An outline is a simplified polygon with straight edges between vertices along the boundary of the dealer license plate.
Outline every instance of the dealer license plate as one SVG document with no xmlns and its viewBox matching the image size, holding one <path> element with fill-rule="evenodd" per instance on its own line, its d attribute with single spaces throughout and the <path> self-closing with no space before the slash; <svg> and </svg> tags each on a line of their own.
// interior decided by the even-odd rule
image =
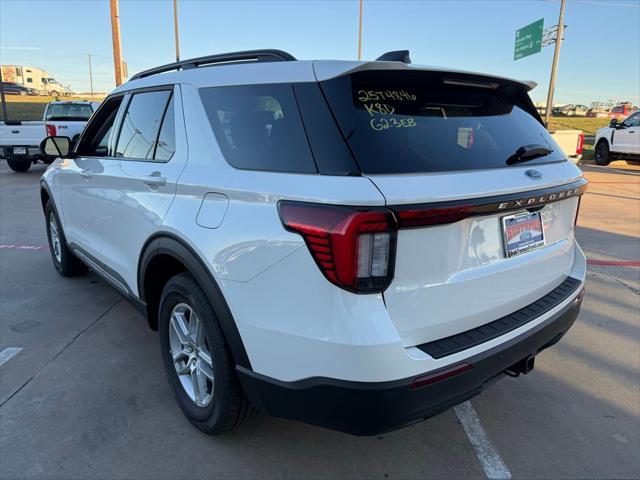
<svg viewBox="0 0 640 480">
<path fill-rule="evenodd" d="M 540 212 L 525 212 L 517 214 L 506 216 L 502 218 L 503 234 L 506 256 L 511 257 L 528 252 L 543 247 L 545 244 L 542 220 Z"/>
</svg>

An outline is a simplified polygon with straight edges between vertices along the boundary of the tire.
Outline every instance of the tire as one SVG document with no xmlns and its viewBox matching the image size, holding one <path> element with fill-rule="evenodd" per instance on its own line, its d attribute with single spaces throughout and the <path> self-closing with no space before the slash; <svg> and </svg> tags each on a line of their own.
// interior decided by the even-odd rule
<svg viewBox="0 0 640 480">
<path fill-rule="evenodd" d="M 49 92 L 50 96 L 56 97 L 60 94 L 58 92 L 54 90 Z"/>
<path fill-rule="evenodd" d="M 7 161 L 8 165 L 13 171 L 18 172 L 25 172 L 29 170 L 32 162 L 30 160 L 26 160 L 10 158 Z"/>
<path fill-rule="evenodd" d="M 27 94 L 27 92 L 22 90 L 19 93 L 20 96 L 26 96 Z"/>
<path fill-rule="evenodd" d="M 609 150 L 609 146 L 606 140 L 601 140 L 597 145 L 595 151 L 595 161 L 597 165 L 604 166 L 608 165 L 611 161 L 610 151 Z"/>
<path fill-rule="evenodd" d="M 181 409 L 189 421 L 199 429 L 207 434 L 214 435 L 231 431 L 255 417 L 258 412 L 249 402 L 244 393 L 235 372 L 235 363 L 214 311 L 205 294 L 193 277 L 187 273 L 181 273 L 171 278 L 165 286 L 161 296 L 159 311 L 159 329 L 162 359 L 170 386 Z M 192 378 L 199 386 L 199 395 L 194 391 Z M 183 330 L 178 323 L 178 317 L 182 318 Z M 201 330 L 191 327 L 199 325 Z M 179 376 L 178 367 L 183 373 Z M 177 348 L 181 354 L 176 353 Z M 180 358 L 174 363 L 176 357 Z"/>
<path fill-rule="evenodd" d="M 71 251 L 68 247 L 58 216 L 53 207 L 50 199 L 45 206 L 45 213 L 47 236 L 52 259 L 55 269 L 63 276 L 69 277 L 80 275 L 86 272 L 87 268 Z"/>
</svg>

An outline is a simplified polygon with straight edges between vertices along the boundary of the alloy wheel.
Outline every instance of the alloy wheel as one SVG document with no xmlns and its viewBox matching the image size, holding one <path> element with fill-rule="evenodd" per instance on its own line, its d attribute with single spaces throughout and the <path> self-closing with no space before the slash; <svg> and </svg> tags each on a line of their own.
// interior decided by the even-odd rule
<svg viewBox="0 0 640 480">
<path fill-rule="evenodd" d="M 61 255 L 61 246 L 60 235 L 57 222 L 55 216 L 52 211 L 49 216 L 49 229 L 51 238 L 51 242 L 55 258 L 60 264 L 62 260 Z"/>
<path fill-rule="evenodd" d="M 214 379 L 212 359 L 205 333 L 205 327 L 203 323 L 198 317 L 195 311 L 187 303 L 178 303 L 171 312 L 169 330 L 170 353 L 173 364 L 184 391 L 197 406 L 202 407 L 209 405 L 213 397 L 214 385 Z"/>
</svg>

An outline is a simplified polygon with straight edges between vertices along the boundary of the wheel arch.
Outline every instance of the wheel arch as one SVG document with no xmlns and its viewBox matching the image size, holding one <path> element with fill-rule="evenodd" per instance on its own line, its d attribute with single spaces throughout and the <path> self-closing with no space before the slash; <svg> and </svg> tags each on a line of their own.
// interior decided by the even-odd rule
<svg viewBox="0 0 640 480">
<path fill-rule="evenodd" d="M 212 306 L 235 361 L 239 365 L 245 368 L 251 369 L 251 365 L 235 322 L 227 303 L 215 279 L 196 252 L 182 239 L 173 234 L 164 232 L 150 237 L 143 247 L 138 266 L 138 293 L 141 299 L 146 305 L 147 319 L 152 330 L 158 330 L 158 311 L 160 296 L 166 282 L 174 275 L 185 271 L 190 273 L 202 288 Z"/>
<path fill-rule="evenodd" d="M 40 195 L 41 203 L 43 211 L 44 212 L 47 204 L 52 198 L 52 196 L 48 186 L 43 182 L 41 182 Z"/>
</svg>

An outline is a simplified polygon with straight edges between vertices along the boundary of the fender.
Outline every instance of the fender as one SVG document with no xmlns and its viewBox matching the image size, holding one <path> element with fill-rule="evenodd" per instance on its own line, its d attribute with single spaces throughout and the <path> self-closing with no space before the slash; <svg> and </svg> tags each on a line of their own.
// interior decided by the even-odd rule
<svg viewBox="0 0 640 480">
<path fill-rule="evenodd" d="M 54 197 L 48 184 L 43 180 L 41 180 L 40 183 L 40 187 L 41 193 L 43 189 L 47 194 L 52 203 L 53 208 L 56 213 L 58 216 L 58 218 L 60 218 L 59 213 L 55 205 Z M 42 201 L 42 205 L 43 213 L 46 206 L 47 205 L 43 202 Z M 42 192 L 41 194 L 41 200 L 42 198 Z"/>
<path fill-rule="evenodd" d="M 140 258 L 138 272 L 138 292 L 142 301 L 146 303 L 144 282 L 147 268 L 153 258 L 159 255 L 168 255 L 181 262 L 202 288 L 214 310 L 226 340 L 230 348 L 236 364 L 251 370 L 251 365 L 239 332 L 227 303 L 215 279 L 205 264 L 195 251 L 181 239 L 173 234 L 164 232 L 156 235 L 147 240 Z M 151 325 L 151 320 L 156 312 L 150 312 L 147 306 L 147 317 Z"/>
</svg>

